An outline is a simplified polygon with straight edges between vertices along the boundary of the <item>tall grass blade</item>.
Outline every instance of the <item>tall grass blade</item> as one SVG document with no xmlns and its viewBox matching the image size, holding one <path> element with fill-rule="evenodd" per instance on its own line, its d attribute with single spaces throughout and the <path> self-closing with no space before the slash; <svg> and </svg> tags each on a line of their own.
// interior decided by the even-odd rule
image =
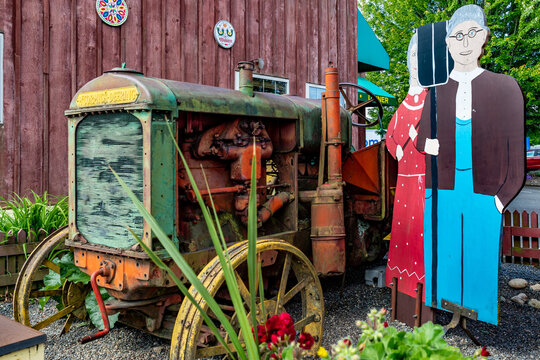
<svg viewBox="0 0 540 360">
<path fill-rule="evenodd" d="M 215 300 L 180 253 L 173 242 L 172 242 L 161 228 L 155 219 L 146 209 L 136 196 L 114 170 L 109 166 L 111 170 L 138 210 L 150 226 L 160 242 L 167 252 L 179 267 L 190 283 L 199 293 L 207 303 L 209 307 L 218 318 L 230 337 L 234 347 L 242 359 L 247 360 L 246 354 L 243 352 L 243 348 L 234 329 Z M 251 336 L 246 336 L 246 345 Z M 216 236 L 215 231 L 213 235 Z"/>
<path fill-rule="evenodd" d="M 251 182 L 248 207 L 248 272 L 249 290 L 251 295 L 251 318 L 252 324 L 257 324 L 256 315 L 256 300 L 257 286 L 256 282 L 257 262 L 256 244 L 257 240 L 257 203 L 256 194 L 257 196 L 256 187 L 256 154 L 255 137 L 253 140 L 253 147 L 251 173 Z M 258 336 L 256 333 L 256 337 L 258 340 Z M 256 326 L 254 326 L 255 330 L 256 332 Z"/>
</svg>

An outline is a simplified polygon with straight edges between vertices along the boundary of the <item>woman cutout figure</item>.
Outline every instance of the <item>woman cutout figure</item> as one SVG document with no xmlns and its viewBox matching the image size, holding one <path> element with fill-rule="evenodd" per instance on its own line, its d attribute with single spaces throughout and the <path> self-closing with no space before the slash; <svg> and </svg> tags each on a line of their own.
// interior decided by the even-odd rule
<svg viewBox="0 0 540 360">
<path fill-rule="evenodd" d="M 424 240 L 423 236 L 424 216 L 425 162 L 424 155 L 417 150 L 409 134 L 411 126 L 416 128 L 421 116 L 427 90 L 421 87 L 418 81 L 417 34 L 415 33 L 411 39 L 408 48 L 407 61 L 410 77 L 409 81 L 410 87 L 407 95 L 394 114 L 388 127 L 386 142 L 389 152 L 398 162 L 398 176 L 395 195 L 390 245 L 386 273 L 386 285 L 390 286 L 393 276 L 398 279 L 398 291 L 412 297 L 416 297 L 417 282 L 424 283 Z"/>
</svg>

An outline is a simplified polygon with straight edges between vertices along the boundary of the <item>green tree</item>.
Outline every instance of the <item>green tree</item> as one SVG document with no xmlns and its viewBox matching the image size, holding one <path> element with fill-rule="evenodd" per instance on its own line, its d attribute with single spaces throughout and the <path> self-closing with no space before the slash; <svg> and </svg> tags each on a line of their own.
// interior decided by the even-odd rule
<svg viewBox="0 0 540 360">
<path fill-rule="evenodd" d="M 408 44 L 414 29 L 426 24 L 450 19 L 455 10 L 464 5 L 474 3 L 484 8 L 491 33 L 490 40 L 486 46 L 484 55 L 481 59 L 482 67 L 493 72 L 508 74 L 517 80 L 523 91 L 526 103 L 526 130 L 532 144 L 540 144 L 540 100 L 538 96 L 540 85 L 540 35 L 539 31 L 540 15 L 540 0 L 502 0 L 486 1 L 440 0 L 359 0 L 358 4 L 362 13 L 390 56 L 390 69 L 386 71 L 368 73 L 366 77 L 398 98 L 399 103 L 405 98 L 408 88 L 408 71 L 406 61 Z M 387 108 L 383 121 L 386 128 L 395 109 Z"/>
</svg>

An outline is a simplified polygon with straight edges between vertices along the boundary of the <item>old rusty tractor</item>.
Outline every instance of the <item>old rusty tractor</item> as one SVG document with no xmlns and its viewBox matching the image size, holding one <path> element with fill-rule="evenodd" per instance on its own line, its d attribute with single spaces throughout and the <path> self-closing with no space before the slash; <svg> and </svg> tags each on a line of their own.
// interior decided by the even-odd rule
<svg viewBox="0 0 540 360">
<path fill-rule="evenodd" d="M 272 313 L 287 311 L 293 315 L 296 329 L 310 332 L 318 345 L 322 338 L 324 315 L 323 295 L 318 276 L 344 275 L 346 266 L 353 266 L 380 255 L 392 200 L 390 189 L 395 181 L 395 164 L 389 160 L 384 142 L 351 153 L 352 125 L 369 126 L 353 123 L 351 113 L 340 107 L 340 94 L 344 95 L 351 112 L 362 114 L 362 104 L 352 106 L 346 84 L 338 85 L 338 70 L 332 66 L 325 70 L 326 91 L 320 100 L 253 92 L 254 62 L 239 63 L 240 91 L 147 77 L 136 71 L 123 68 L 113 69 L 84 85 L 74 97 L 67 112 L 69 135 L 69 225 L 44 240 L 30 256 L 17 282 L 14 304 L 14 318 L 39 329 L 67 315 L 63 332 L 68 330 L 74 318 L 84 315 L 84 298 L 90 289 L 67 281 L 60 290 L 36 291 L 32 283 L 44 269 L 60 270 L 51 260 L 50 253 L 60 245 L 74 252 L 75 265 L 91 276 L 93 288 L 104 287 L 111 296 L 101 309 L 104 314 L 120 313 L 122 322 L 158 336 L 172 339 L 171 359 L 192 359 L 227 353 L 206 326 L 196 308 L 181 296 L 170 277 L 153 263 L 127 229 L 128 226 L 171 267 L 182 281 L 187 281 L 154 237 L 151 229 L 126 195 L 110 170 L 109 165 L 120 175 L 152 214 L 230 317 L 233 325 L 238 327 L 220 264 L 217 259 L 191 185 L 176 151 L 168 126 L 172 126 L 178 143 L 200 188 L 206 189 L 203 177 L 204 168 L 244 299 L 250 297 L 246 285 L 246 222 L 253 145 L 256 149 L 258 220 L 257 251 L 262 268 L 266 308 Z M 64 308 L 40 323 L 32 323 L 29 314 L 29 299 L 41 296 L 61 296 Z M 203 197 L 208 198 L 208 190 L 202 190 Z M 103 335 L 106 330 L 85 340 Z"/>
</svg>

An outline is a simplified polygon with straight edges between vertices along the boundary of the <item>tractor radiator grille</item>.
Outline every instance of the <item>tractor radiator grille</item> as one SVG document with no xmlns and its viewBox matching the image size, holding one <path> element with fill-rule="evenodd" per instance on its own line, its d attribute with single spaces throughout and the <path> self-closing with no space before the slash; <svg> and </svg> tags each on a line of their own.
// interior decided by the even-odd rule
<svg viewBox="0 0 540 360">
<path fill-rule="evenodd" d="M 140 122 L 134 115 L 123 113 L 92 115 L 87 117 L 79 123 L 76 132 L 76 166 L 75 170 L 76 188 L 76 222 L 79 232 L 89 242 L 115 248 L 128 248 L 137 242 L 125 227 L 129 226 L 138 236 L 142 237 L 143 227 L 143 218 L 109 169 L 110 165 L 127 184 L 142 203 L 143 197 L 143 130 Z"/>
</svg>

